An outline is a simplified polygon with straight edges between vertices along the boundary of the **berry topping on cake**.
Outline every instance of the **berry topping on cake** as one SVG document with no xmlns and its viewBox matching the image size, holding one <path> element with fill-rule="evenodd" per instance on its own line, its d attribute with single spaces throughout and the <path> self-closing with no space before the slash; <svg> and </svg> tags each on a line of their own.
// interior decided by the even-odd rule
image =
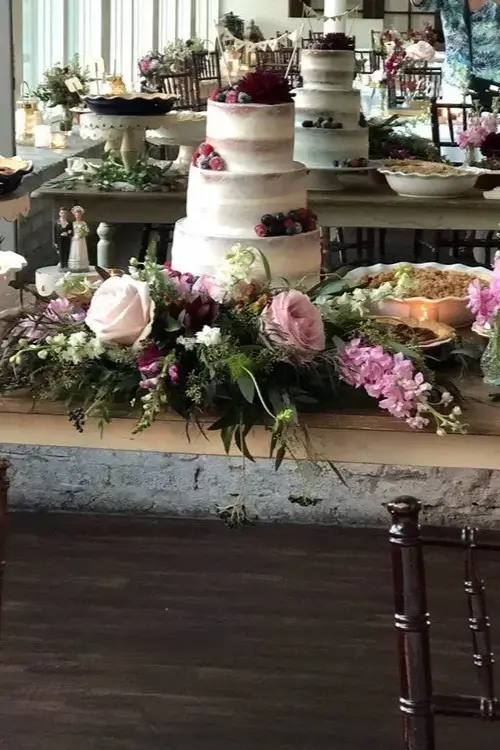
<svg viewBox="0 0 500 750">
<path fill-rule="evenodd" d="M 225 103 L 231 104 L 236 103 L 238 103 L 238 95 L 237 91 L 233 90 L 227 92 L 225 98 Z"/>
<path fill-rule="evenodd" d="M 252 98 L 251 97 L 248 93 L 244 92 L 239 92 L 238 95 L 238 102 L 242 104 L 247 104 L 252 102 Z"/>
<path fill-rule="evenodd" d="M 214 147 L 209 143 L 205 142 L 200 145 L 198 151 L 199 149 L 200 154 L 204 156 L 208 156 L 214 152 Z"/>
<path fill-rule="evenodd" d="M 212 155 L 209 160 L 209 168 L 212 170 L 218 171 L 222 171 L 224 168 L 224 163 L 221 157 L 217 155 Z"/>
<path fill-rule="evenodd" d="M 268 226 L 267 226 L 262 223 L 255 225 L 255 232 L 257 236 L 264 237 L 268 236 L 269 232 L 269 230 Z"/>
<path fill-rule="evenodd" d="M 290 211 L 285 214 L 282 212 L 277 212 L 273 214 L 266 214 L 261 217 L 261 222 L 254 228 L 257 235 L 262 237 L 269 236 L 289 236 L 315 230 L 317 227 L 317 217 L 306 208 L 301 208 Z"/>
<path fill-rule="evenodd" d="M 302 127 L 306 128 L 310 128 L 314 127 L 314 121 L 312 120 L 306 120 L 302 122 Z"/>
</svg>

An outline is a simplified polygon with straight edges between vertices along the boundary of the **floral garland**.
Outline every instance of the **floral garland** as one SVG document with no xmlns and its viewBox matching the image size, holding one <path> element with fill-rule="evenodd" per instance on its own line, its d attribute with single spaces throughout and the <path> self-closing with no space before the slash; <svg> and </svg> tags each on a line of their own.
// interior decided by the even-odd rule
<svg viewBox="0 0 500 750">
<path fill-rule="evenodd" d="M 370 302 L 394 293 L 390 284 L 377 289 L 354 288 L 340 278 L 328 279 L 307 293 L 283 282 L 281 286 L 271 285 L 269 264 L 257 249 L 235 245 L 214 277 L 197 277 L 157 265 L 152 252 L 143 264 L 132 258 L 129 273 L 118 276 L 102 272 L 103 282 L 92 288 L 73 277 L 63 280 L 57 299 L 37 302 L 32 312 L 23 312 L 4 337 L 0 371 L 0 392 L 24 389 L 34 398 L 65 401 L 70 419 L 82 431 L 88 418 L 97 418 L 102 428 L 112 417 L 113 409 L 129 403 L 140 412 L 134 432 L 145 430 L 167 409 L 174 410 L 193 425 L 212 412 L 218 415 L 208 429 L 219 432 L 227 453 L 234 443 L 246 459 L 253 460 L 245 438 L 256 423 L 264 423 L 269 429 L 271 454 L 278 468 L 285 455 L 295 457 L 299 445 L 308 452 L 307 432 L 300 419 L 300 412 L 331 408 L 360 388 L 384 410 L 417 430 L 431 424 L 438 434 L 463 432 L 459 407 L 452 404 L 453 398 L 436 383 L 417 347 L 402 346 L 367 313 Z"/>
</svg>

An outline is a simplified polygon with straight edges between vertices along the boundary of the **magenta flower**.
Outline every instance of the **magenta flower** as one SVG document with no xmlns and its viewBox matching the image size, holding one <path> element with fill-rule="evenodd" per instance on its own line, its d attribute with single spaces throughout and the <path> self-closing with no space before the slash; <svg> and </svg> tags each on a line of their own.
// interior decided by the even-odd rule
<svg viewBox="0 0 500 750">
<path fill-rule="evenodd" d="M 459 148 L 464 149 L 468 146 L 480 147 L 488 134 L 488 132 L 484 126 L 479 122 L 474 122 L 466 129 L 458 134 L 457 141 Z"/>
<path fill-rule="evenodd" d="M 149 376 L 156 375 L 160 372 L 161 366 L 161 361 L 163 356 L 161 351 L 156 344 L 150 344 L 141 354 L 138 361 L 138 369 L 143 376 Z"/>
<path fill-rule="evenodd" d="M 159 381 L 159 377 L 155 377 L 153 378 L 148 378 L 144 379 L 139 383 L 139 387 L 144 390 L 151 391 L 155 390 L 157 386 Z"/>
</svg>

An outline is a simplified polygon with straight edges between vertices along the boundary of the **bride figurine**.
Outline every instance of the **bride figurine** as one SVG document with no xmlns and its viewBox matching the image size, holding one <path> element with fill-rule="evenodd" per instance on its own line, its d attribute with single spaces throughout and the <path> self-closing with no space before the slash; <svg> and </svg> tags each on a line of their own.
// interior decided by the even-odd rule
<svg viewBox="0 0 500 750">
<path fill-rule="evenodd" d="M 70 210 L 74 217 L 73 226 L 73 237 L 72 237 L 68 263 L 68 269 L 72 272 L 85 272 L 89 271 L 89 262 L 87 244 L 86 238 L 89 233 L 89 229 L 87 223 L 83 220 L 84 210 L 81 206 L 75 206 Z"/>
</svg>

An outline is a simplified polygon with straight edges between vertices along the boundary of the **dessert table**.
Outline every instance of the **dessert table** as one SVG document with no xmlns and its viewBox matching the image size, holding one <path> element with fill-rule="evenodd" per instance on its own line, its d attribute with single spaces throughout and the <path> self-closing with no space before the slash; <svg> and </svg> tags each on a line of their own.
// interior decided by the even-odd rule
<svg viewBox="0 0 500 750">
<path fill-rule="evenodd" d="M 335 226 L 369 228 L 397 228 L 443 230 L 447 229 L 478 230 L 498 230 L 500 218 L 500 202 L 484 199 L 481 191 L 475 189 L 458 198 L 407 198 L 399 196 L 384 185 L 337 191 L 314 191 L 309 193 L 308 206 L 318 217 L 318 225 L 329 227 Z M 87 186 L 83 186 L 70 189 L 60 186 L 58 178 L 43 185 L 32 193 L 32 199 L 41 198 L 50 203 L 53 210 L 57 211 L 61 205 L 79 203 L 85 207 L 87 221 L 100 222 L 97 232 L 100 238 L 98 249 L 99 265 L 113 267 L 112 246 L 113 224 L 118 223 L 162 224 L 173 223 L 186 215 L 186 195 L 182 192 L 161 193 L 133 191 L 129 192 L 117 191 L 103 192 Z"/>
<path fill-rule="evenodd" d="M 414 430 L 377 409 L 301 415 L 301 420 L 308 428 L 313 448 L 318 457 L 338 463 L 383 464 L 406 466 L 493 469 L 500 469 L 500 404 L 489 399 L 492 388 L 484 386 L 478 377 L 455 381 L 464 398 L 464 418 L 469 426 L 469 434 L 440 437 L 431 432 Z M 101 435 L 97 424 L 90 419 L 81 435 L 69 422 L 63 405 L 49 402 L 35 404 L 25 398 L 13 396 L 0 399 L 0 442 L 8 444 L 47 445 L 151 452 L 155 451 L 204 455 L 225 455 L 219 434 L 205 431 L 204 435 L 193 425 L 188 438 L 184 420 L 174 414 L 165 414 L 147 430 L 133 436 L 134 419 L 132 415 L 119 411 Z M 269 458 L 269 434 L 263 426 L 253 429 L 246 440 L 254 457 Z M 306 459 L 305 453 L 298 453 L 297 458 Z"/>
</svg>

